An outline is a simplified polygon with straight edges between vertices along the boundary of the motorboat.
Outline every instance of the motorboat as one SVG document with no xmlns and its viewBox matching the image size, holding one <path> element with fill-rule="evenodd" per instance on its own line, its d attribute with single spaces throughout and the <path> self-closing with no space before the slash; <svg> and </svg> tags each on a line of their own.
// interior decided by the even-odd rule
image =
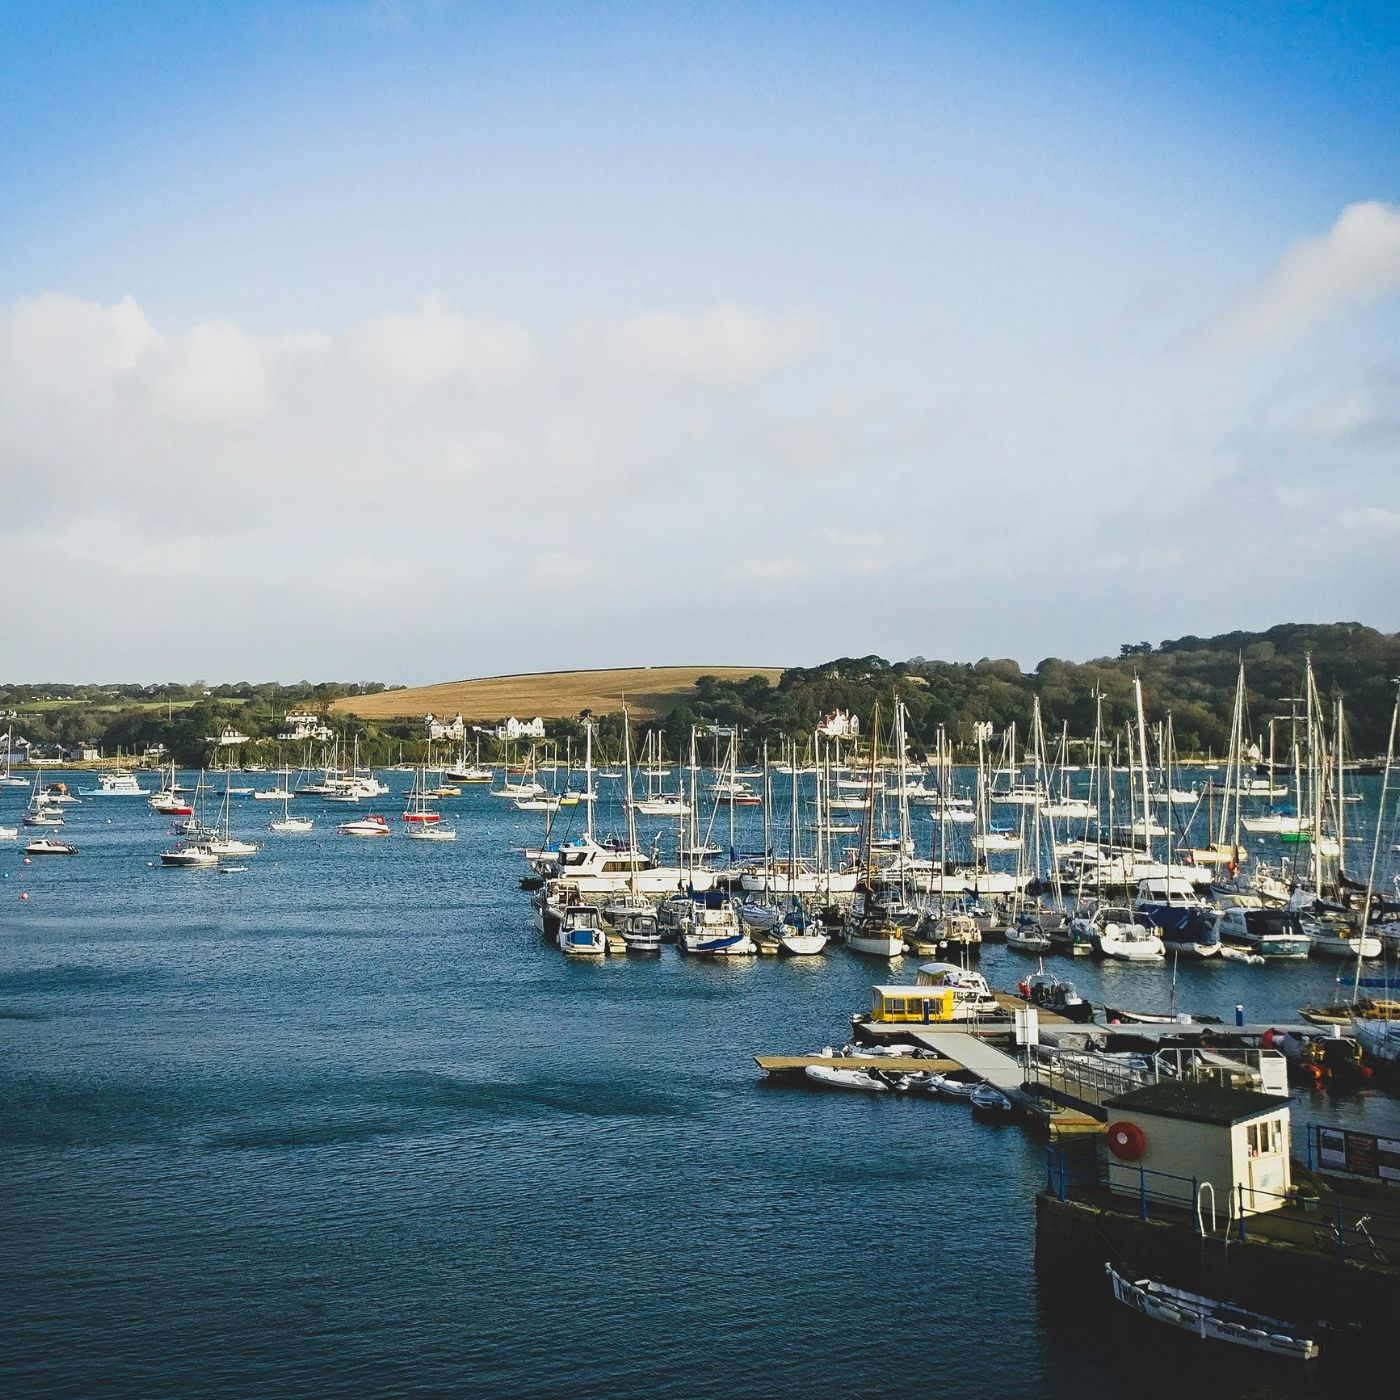
<svg viewBox="0 0 1400 1400">
<path fill-rule="evenodd" d="M 1087 1021 L 1093 1016 L 1093 1006 L 1078 993 L 1075 985 L 1042 968 L 1018 984 L 1017 990 L 1028 1001 L 1038 1007 L 1080 1023 Z"/>
<path fill-rule="evenodd" d="M 42 794 L 38 794 L 38 801 L 50 805 L 62 806 L 71 805 L 81 805 L 81 799 L 69 790 L 66 783 L 57 780 L 47 785 Z"/>
<path fill-rule="evenodd" d="M 645 912 L 632 911 L 621 915 L 615 922 L 615 928 L 622 939 L 628 953 L 637 954 L 660 953 L 662 941 L 655 914 L 649 910 Z"/>
<path fill-rule="evenodd" d="M 1194 1334 L 1201 1339 L 1225 1342 L 1297 1360 L 1312 1360 L 1320 1354 L 1322 1344 L 1295 1324 L 1144 1278 L 1134 1280 L 1109 1262 L 1105 1264 L 1114 1298 L 1144 1317 Z"/>
<path fill-rule="evenodd" d="M 953 997 L 950 1019 L 954 1021 L 965 1021 L 1005 1017 L 1006 1013 L 997 1000 L 984 976 L 979 972 L 950 963 L 937 961 L 920 964 L 916 977 L 916 985 L 951 988 Z"/>
<path fill-rule="evenodd" d="M 16 839 L 19 833 L 19 828 L 11 826 L 0 826 L 0 840 L 9 840 Z"/>
<path fill-rule="evenodd" d="M 1297 913 L 1289 910 L 1233 907 L 1222 911 L 1217 922 L 1217 929 L 1222 940 L 1246 946 L 1267 961 L 1307 958 L 1312 943 Z"/>
<path fill-rule="evenodd" d="M 753 955 L 758 950 L 729 902 L 706 898 L 692 901 L 687 920 L 677 936 L 678 950 L 688 955 L 718 957 Z"/>
<path fill-rule="evenodd" d="M 603 956 L 607 950 L 606 936 L 598 909 L 589 904 L 572 904 L 565 907 L 561 913 L 556 938 L 557 945 L 564 954 L 571 956 Z"/>
<path fill-rule="evenodd" d="M 391 832 L 386 818 L 377 814 L 370 814 L 364 817 L 348 820 L 340 823 L 337 827 L 338 834 L 362 837 L 373 837 L 388 836 Z"/>
<path fill-rule="evenodd" d="M 1132 909 L 1125 906 L 1104 905 L 1088 915 L 1082 915 L 1070 921 L 1070 931 L 1088 935 L 1095 952 L 1104 957 L 1125 961 L 1159 961 L 1166 955 L 1162 938 L 1150 927 L 1136 918 Z"/>
<path fill-rule="evenodd" d="M 846 1069 L 824 1065 L 807 1065 L 804 1070 L 805 1077 L 823 1087 L 872 1093 L 890 1092 L 890 1085 L 864 1069 Z"/>
<path fill-rule="evenodd" d="M 195 843 L 160 852 L 160 861 L 163 866 L 173 868 L 206 868 L 218 865 L 220 856 L 205 843 Z"/>
<path fill-rule="evenodd" d="M 1039 954 L 1049 950 L 1051 943 L 1050 936 L 1031 915 L 1021 915 L 1007 931 L 1005 938 L 1007 946 L 1018 951 Z"/>
<path fill-rule="evenodd" d="M 56 855 L 69 856 L 78 854 L 78 847 L 49 837 L 40 837 L 31 841 L 23 848 L 26 855 L 34 856 L 43 855 Z"/>
<path fill-rule="evenodd" d="M 135 774 L 123 770 L 98 774 L 98 788 L 81 790 L 82 796 L 101 797 L 114 797 L 151 796 L 150 791 L 141 788 Z"/>
<path fill-rule="evenodd" d="M 552 862 L 559 876 L 574 882 L 585 896 L 605 895 L 631 891 L 651 895 L 664 895 L 690 888 L 697 891 L 709 890 L 713 883 L 713 873 L 705 869 L 660 866 L 640 850 L 620 845 L 606 846 L 587 836 L 578 841 L 561 844 Z"/>
</svg>

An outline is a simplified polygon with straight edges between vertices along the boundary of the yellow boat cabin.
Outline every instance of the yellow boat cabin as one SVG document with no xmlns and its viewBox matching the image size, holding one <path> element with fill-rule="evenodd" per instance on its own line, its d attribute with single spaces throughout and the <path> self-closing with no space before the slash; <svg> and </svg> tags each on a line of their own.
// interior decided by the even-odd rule
<svg viewBox="0 0 1400 1400">
<path fill-rule="evenodd" d="M 872 988 L 871 1021 L 886 1023 L 909 1023 L 926 1024 L 952 1021 L 954 1017 L 954 989 L 950 986 L 905 986 L 877 985 Z"/>
</svg>

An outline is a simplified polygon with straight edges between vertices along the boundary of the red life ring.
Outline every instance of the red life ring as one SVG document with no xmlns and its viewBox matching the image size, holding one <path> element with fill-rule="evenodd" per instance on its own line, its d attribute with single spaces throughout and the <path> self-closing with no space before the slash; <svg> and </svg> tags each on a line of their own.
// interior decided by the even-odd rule
<svg viewBox="0 0 1400 1400">
<path fill-rule="evenodd" d="M 1117 1158 L 1127 1161 L 1135 1161 L 1141 1158 L 1146 1149 L 1146 1139 L 1141 1129 L 1132 1122 L 1120 1121 L 1109 1125 L 1107 1132 L 1108 1146 L 1111 1153 Z"/>
</svg>

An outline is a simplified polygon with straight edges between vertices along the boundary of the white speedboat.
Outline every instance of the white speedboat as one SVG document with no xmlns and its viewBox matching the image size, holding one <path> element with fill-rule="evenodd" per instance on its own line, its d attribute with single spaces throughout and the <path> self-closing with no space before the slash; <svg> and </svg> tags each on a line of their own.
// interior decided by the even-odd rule
<svg viewBox="0 0 1400 1400">
<path fill-rule="evenodd" d="M 78 855 L 78 847 L 49 837 L 41 837 L 29 842 L 24 848 L 25 854 L 30 856 L 43 855 Z"/>
<path fill-rule="evenodd" d="M 823 1087 L 872 1093 L 889 1092 L 890 1086 L 864 1069 L 845 1069 L 823 1065 L 807 1065 L 803 1071 L 807 1078 Z"/>
<path fill-rule="evenodd" d="M 390 835 L 390 829 L 387 820 L 382 815 L 371 814 L 362 818 L 357 818 L 340 823 L 337 827 L 338 834 L 362 837 L 381 837 Z"/>
<path fill-rule="evenodd" d="M 160 852 L 160 859 L 163 866 L 174 868 L 205 868 L 217 865 L 221 857 L 206 844 L 199 843 Z"/>
<path fill-rule="evenodd" d="M 0 826 L 0 840 L 9 840 L 16 839 L 19 833 L 19 828 L 10 826 Z"/>
<path fill-rule="evenodd" d="M 1203 1340 L 1215 1340 L 1298 1360 L 1311 1360 L 1318 1356 L 1322 1348 L 1317 1340 L 1304 1334 L 1296 1325 L 1225 1302 L 1198 1295 L 1145 1278 L 1135 1280 L 1114 1268 L 1111 1262 L 1104 1265 L 1110 1279 L 1114 1298 L 1145 1317 L 1191 1333 Z"/>
</svg>

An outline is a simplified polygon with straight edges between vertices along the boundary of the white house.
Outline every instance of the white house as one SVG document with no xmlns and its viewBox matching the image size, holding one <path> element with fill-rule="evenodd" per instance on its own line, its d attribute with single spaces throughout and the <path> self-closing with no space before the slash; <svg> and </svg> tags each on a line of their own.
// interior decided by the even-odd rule
<svg viewBox="0 0 1400 1400">
<path fill-rule="evenodd" d="M 495 737 L 500 740 L 514 740 L 522 738 L 545 738 L 544 720 L 539 716 L 528 722 L 522 722 L 512 716 L 495 729 Z"/>
<path fill-rule="evenodd" d="M 298 741 L 313 740 L 324 743 L 333 739 L 333 731 L 316 712 L 308 711 L 288 711 L 284 718 L 285 729 L 277 736 L 280 741 Z"/>
<path fill-rule="evenodd" d="M 251 742 L 250 737 L 240 732 L 230 725 L 226 724 L 218 736 L 206 736 L 208 742 L 220 747 L 232 747 Z"/>
<path fill-rule="evenodd" d="M 462 741 L 465 734 L 465 723 L 462 716 L 459 712 L 450 723 L 439 720 L 431 714 L 426 715 L 423 722 L 425 731 L 429 740 L 435 742 L 447 739 Z"/>
<path fill-rule="evenodd" d="M 860 731 L 860 725 L 858 717 L 843 710 L 837 710 L 823 719 L 817 728 L 817 732 L 830 739 L 851 740 L 858 738 Z"/>
</svg>

